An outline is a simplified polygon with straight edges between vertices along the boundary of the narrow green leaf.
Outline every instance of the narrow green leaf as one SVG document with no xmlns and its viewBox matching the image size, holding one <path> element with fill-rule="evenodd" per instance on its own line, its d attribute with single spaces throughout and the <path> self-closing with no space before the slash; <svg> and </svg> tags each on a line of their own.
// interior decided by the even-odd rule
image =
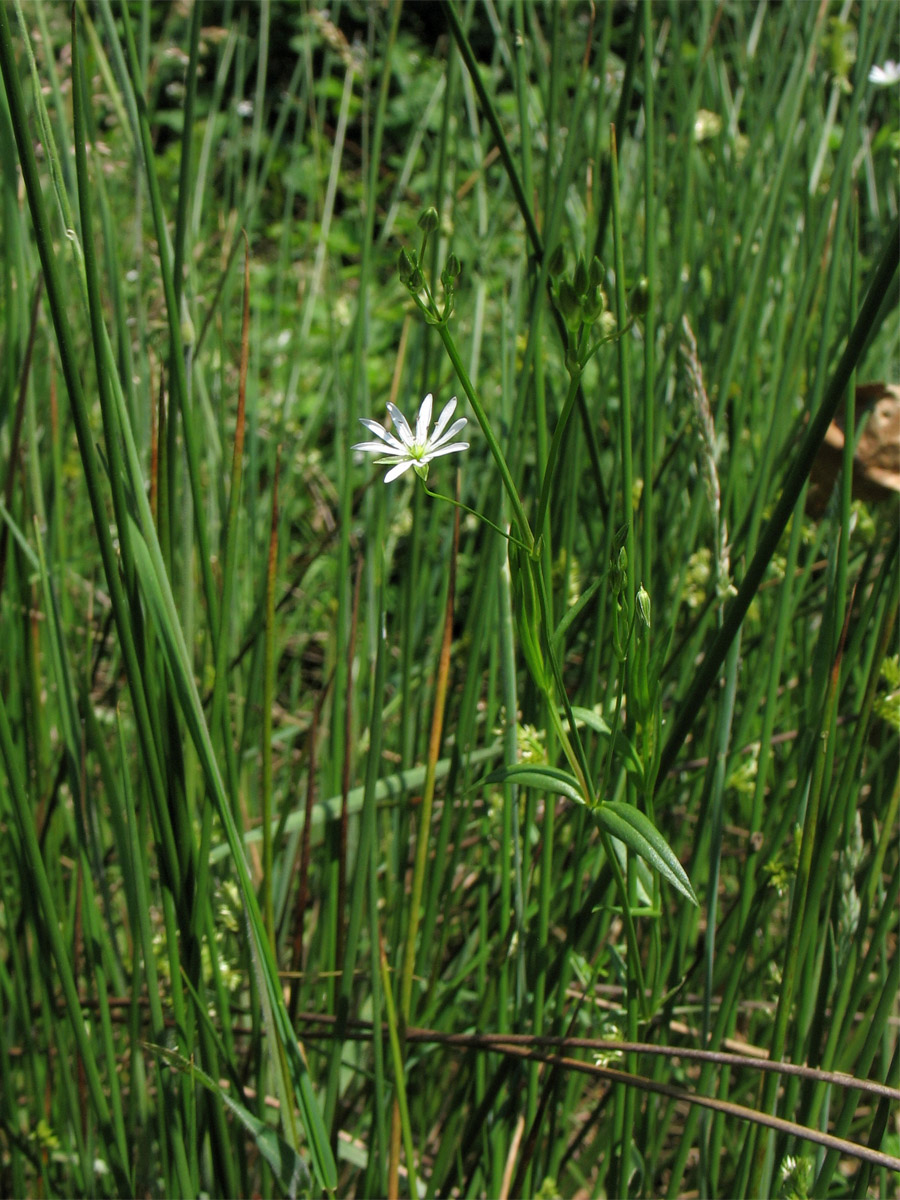
<svg viewBox="0 0 900 1200">
<path fill-rule="evenodd" d="M 675 888 L 694 904 L 698 903 L 689 879 L 676 856 L 659 831 L 642 811 L 632 805 L 617 801 L 604 803 L 589 810 L 599 826 L 610 835 L 622 841 L 659 871 Z"/>
<path fill-rule="evenodd" d="M 571 711 L 576 720 L 582 722 L 597 733 L 607 736 L 611 735 L 611 729 L 605 719 L 593 710 L 583 707 L 573 705 Z"/>
<path fill-rule="evenodd" d="M 643 785 L 644 771 L 640 758 L 634 746 L 630 740 L 621 730 L 617 730 L 614 737 L 614 752 L 620 759 L 626 770 L 637 778 L 639 784 Z M 591 709 L 572 705 L 572 713 L 576 720 L 582 722 L 587 726 L 603 737 L 609 737 L 612 732 L 608 724 L 603 717 Z"/>
<path fill-rule="evenodd" d="M 269 1165 L 280 1185 L 288 1196 L 293 1200 L 301 1189 L 307 1193 L 311 1187 L 311 1180 L 308 1168 L 303 1158 L 269 1125 L 257 1117 L 231 1094 L 192 1062 L 170 1049 L 149 1043 L 143 1043 L 150 1051 L 169 1062 L 172 1066 L 198 1082 L 220 1098 L 222 1102 L 242 1123 L 253 1139 L 260 1153 Z"/>
<path fill-rule="evenodd" d="M 484 779 L 482 783 L 511 783 L 530 788 L 556 792 L 580 803 L 585 802 L 577 781 L 573 775 L 561 769 L 545 765 L 535 766 L 516 764 L 493 772 Z"/>
<path fill-rule="evenodd" d="M 574 621 L 592 600 L 606 579 L 605 575 L 594 580 L 578 599 L 565 613 L 559 622 L 552 636 L 552 642 L 557 654 L 561 651 L 564 637 L 569 628 Z"/>
<path fill-rule="evenodd" d="M 275 1068 L 289 1072 L 295 1098 L 300 1108 L 317 1179 L 325 1191 L 334 1192 L 337 1182 L 337 1173 L 327 1134 L 304 1060 L 289 1020 L 280 986 L 272 949 L 267 937 L 238 832 L 213 750 L 177 612 L 165 572 L 151 554 L 151 548 L 135 525 L 132 531 L 136 568 L 142 591 L 157 626 L 183 714 L 201 763 L 209 792 L 216 806 L 231 852 L 240 887 L 254 964 L 258 971 L 260 992 L 265 998 L 272 1018 L 266 1027 Z M 286 1111 L 282 1115 L 289 1130 L 292 1112 Z"/>
<path fill-rule="evenodd" d="M 426 770 L 425 766 L 417 766 L 379 779 L 372 790 L 372 798 L 376 804 L 399 805 L 405 797 L 418 791 L 424 786 Z M 343 805 L 342 798 L 339 794 L 316 801 L 310 817 L 314 845 L 321 839 L 328 824 L 340 818 Z M 479 748 L 466 756 L 470 768 L 502 754 L 503 745 L 497 742 L 487 747 Z M 291 834 L 303 828 L 306 818 L 306 803 L 289 812 L 283 823 L 282 834 Z M 367 786 L 361 785 L 347 792 L 346 811 L 352 816 L 358 816 L 363 810 Z M 246 848 L 262 841 L 262 828 L 258 825 L 242 833 L 242 843 Z M 439 782 L 449 775 L 453 760 L 451 755 L 438 761 L 435 768 L 435 777 Z M 214 863 L 228 856 L 231 852 L 228 843 L 221 843 L 210 849 L 209 862 Z M 279 822 L 273 819 L 273 834 Z"/>
</svg>

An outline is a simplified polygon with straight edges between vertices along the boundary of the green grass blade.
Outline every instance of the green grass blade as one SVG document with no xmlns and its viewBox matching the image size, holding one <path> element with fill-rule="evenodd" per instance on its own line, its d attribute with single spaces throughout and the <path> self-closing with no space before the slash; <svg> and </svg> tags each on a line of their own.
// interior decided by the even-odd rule
<svg viewBox="0 0 900 1200">
<path fill-rule="evenodd" d="M 314 1171 L 321 1186 L 327 1191 L 333 1191 L 338 1181 L 325 1127 L 314 1096 L 307 1068 L 290 1025 L 272 953 L 245 860 L 238 831 L 224 789 L 194 680 L 188 665 L 189 661 L 167 579 L 159 564 L 155 565 L 142 535 L 135 527 L 133 531 L 138 575 L 143 595 L 148 604 L 164 646 L 183 715 L 197 751 L 208 789 L 222 823 L 238 879 L 252 951 L 259 975 L 260 991 L 266 1000 L 272 1023 L 267 1026 L 267 1036 L 275 1042 L 273 1058 L 276 1064 L 284 1063 L 292 1085 L 286 1095 L 292 1094 L 300 1106 L 305 1130 L 309 1139 Z M 289 1121 L 290 1113 L 285 1111 L 284 1120 Z"/>
</svg>

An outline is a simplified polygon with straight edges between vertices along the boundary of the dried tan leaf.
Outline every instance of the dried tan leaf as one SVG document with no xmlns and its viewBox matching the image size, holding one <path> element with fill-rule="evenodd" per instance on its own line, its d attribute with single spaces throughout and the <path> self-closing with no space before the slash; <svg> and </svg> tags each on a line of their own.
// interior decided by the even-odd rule
<svg viewBox="0 0 900 1200">
<path fill-rule="evenodd" d="M 900 493 L 900 384 L 869 383 L 856 388 L 856 414 L 870 408 L 869 416 L 857 442 L 853 462 L 852 497 L 870 502 L 896 499 Z M 842 410 L 830 425 L 812 468 L 806 506 L 807 513 L 814 517 L 821 517 L 842 467 L 844 442 L 844 414 Z"/>
</svg>

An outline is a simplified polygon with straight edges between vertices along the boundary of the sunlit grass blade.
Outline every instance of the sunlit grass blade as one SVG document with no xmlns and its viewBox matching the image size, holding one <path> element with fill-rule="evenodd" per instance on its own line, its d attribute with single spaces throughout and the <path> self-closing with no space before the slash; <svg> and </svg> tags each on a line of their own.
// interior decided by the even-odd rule
<svg viewBox="0 0 900 1200">
<path fill-rule="evenodd" d="M 300 1155 L 267 1124 L 257 1117 L 228 1091 L 192 1062 L 163 1046 L 148 1044 L 148 1049 L 193 1081 L 198 1082 L 221 1100 L 222 1104 L 229 1109 L 252 1137 L 260 1153 L 272 1169 L 279 1186 L 288 1197 L 295 1198 L 300 1190 L 307 1190 L 311 1184 L 308 1168 Z"/>
<path fill-rule="evenodd" d="M 333 1191 L 337 1181 L 334 1160 L 303 1057 L 290 1025 L 277 975 L 273 954 L 251 881 L 239 835 L 224 789 L 194 680 L 188 665 L 188 654 L 182 638 L 174 605 L 165 575 L 160 574 L 140 533 L 135 529 L 136 564 L 143 594 L 153 615 L 163 644 L 183 715 L 197 751 L 209 791 L 223 826 L 240 888 L 250 942 L 261 994 L 270 1013 L 265 1033 L 272 1044 L 274 1067 L 289 1076 L 291 1086 L 283 1088 L 283 1104 L 293 1098 L 299 1103 L 306 1133 L 309 1139 L 313 1165 L 319 1183 L 327 1191 Z M 286 1108 L 284 1115 L 287 1131 L 291 1131 L 292 1109 Z"/>
</svg>

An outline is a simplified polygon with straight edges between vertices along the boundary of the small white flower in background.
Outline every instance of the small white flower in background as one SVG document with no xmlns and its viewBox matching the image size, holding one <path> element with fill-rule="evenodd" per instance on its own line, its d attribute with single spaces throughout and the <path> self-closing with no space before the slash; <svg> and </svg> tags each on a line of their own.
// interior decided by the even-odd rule
<svg viewBox="0 0 900 1200">
<path fill-rule="evenodd" d="M 875 65 L 869 70 L 868 78 L 870 82 L 879 86 L 890 86 L 900 82 L 900 64 L 890 60 L 882 66 Z"/>
<path fill-rule="evenodd" d="M 415 434 L 400 409 L 388 401 L 387 408 L 397 436 L 372 419 L 360 418 L 361 423 L 380 440 L 357 443 L 351 449 L 382 455 L 375 461 L 381 465 L 390 465 L 391 469 L 385 475 L 384 482 L 390 482 L 412 467 L 423 481 L 427 478 L 429 462 L 436 457 L 467 449 L 468 443 L 451 441 L 467 423 L 466 418 L 460 418 L 447 428 L 448 423 L 457 405 L 456 397 L 452 398 L 444 408 L 436 422 L 432 434 L 428 432 L 432 412 L 433 396 L 429 393 L 422 402 L 416 421 Z"/>
</svg>

